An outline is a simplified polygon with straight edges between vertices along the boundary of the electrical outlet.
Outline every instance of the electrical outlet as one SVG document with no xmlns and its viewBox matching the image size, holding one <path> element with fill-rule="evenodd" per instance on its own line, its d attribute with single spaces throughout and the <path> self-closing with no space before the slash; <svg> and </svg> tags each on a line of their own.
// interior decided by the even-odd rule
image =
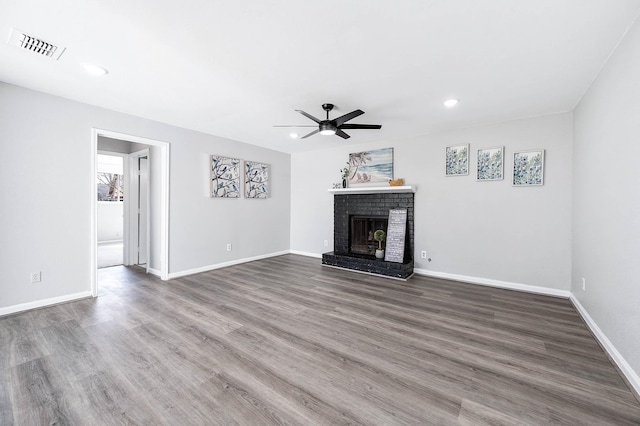
<svg viewBox="0 0 640 426">
<path fill-rule="evenodd" d="M 31 275 L 31 283 L 36 283 L 41 282 L 41 272 L 39 271 L 37 272 L 32 272 Z"/>
<path fill-rule="evenodd" d="M 427 257 L 427 252 L 425 251 L 421 251 L 421 258 L 426 259 Z"/>
<path fill-rule="evenodd" d="M 227 243 L 226 250 L 228 251 L 232 251 L 232 245 L 230 242 L 228 245 Z"/>
<path fill-rule="evenodd" d="M 584 277 L 582 277 L 582 290 L 585 291 L 586 291 L 586 281 Z"/>
<path fill-rule="evenodd" d="M 328 240 L 324 240 L 324 246 L 327 247 L 328 247 Z"/>
</svg>

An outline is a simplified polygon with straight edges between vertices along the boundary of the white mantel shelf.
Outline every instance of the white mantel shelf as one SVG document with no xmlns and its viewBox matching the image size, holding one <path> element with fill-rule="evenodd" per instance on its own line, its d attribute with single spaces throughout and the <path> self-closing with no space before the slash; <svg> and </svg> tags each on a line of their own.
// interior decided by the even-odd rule
<svg viewBox="0 0 640 426">
<path fill-rule="evenodd" d="M 363 194 L 386 193 L 406 193 L 411 192 L 415 193 L 417 189 L 415 186 L 385 186 L 381 187 L 364 187 L 348 188 L 328 189 L 329 192 L 337 195 L 344 194 Z"/>
</svg>

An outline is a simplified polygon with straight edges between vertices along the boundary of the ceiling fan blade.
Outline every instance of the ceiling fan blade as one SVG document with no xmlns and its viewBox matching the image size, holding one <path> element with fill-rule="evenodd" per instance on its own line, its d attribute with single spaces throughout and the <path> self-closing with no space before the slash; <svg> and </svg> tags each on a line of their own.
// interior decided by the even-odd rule
<svg viewBox="0 0 640 426">
<path fill-rule="evenodd" d="M 363 124 L 344 124 L 338 127 L 341 129 L 381 129 L 382 127 L 381 125 Z"/>
<path fill-rule="evenodd" d="M 307 127 L 317 127 L 317 125 L 274 125 L 273 127 Z"/>
<path fill-rule="evenodd" d="M 363 114 L 364 114 L 364 111 L 357 109 L 359 110 L 352 111 L 352 112 L 339 117 L 333 120 L 336 124 L 336 126 L 340 126 L 344 123 L 350 120 Z"/>
<path fill-rule="evenodd" d="M 338 136 L 342 137 L 343 139 L 347 139 L 351 137 L 346 133 L 340 129 L 337 129 L 335 134 Z"/>
<path fill-rule="evenodd" d="M 317 129 L 313 131 L 304 136 L 303 136 L 299 139 L 304 139 L 309 137 L 319 132 L 319 129 Z"/>
<path fill-rule="evenodd" d="M 301 110 L 297 110 L 295 111 L 314 121 L 317 123 L 320 123 L 320 120 L 309 114 Z"/>
</svg>

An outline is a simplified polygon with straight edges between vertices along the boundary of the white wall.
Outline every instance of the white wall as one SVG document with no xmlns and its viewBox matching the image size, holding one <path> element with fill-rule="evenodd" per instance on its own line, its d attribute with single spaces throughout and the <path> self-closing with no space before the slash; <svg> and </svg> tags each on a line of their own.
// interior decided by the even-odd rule
<svg viewBox="0 0 640 426">
<path fill-rule="evenodd" d="M 554 115 L 471 128 L 402 140 L 387 141 L 376 144 L 296 154 L 292 155 L 292 225 L 291 250 L 315 254 L 333 250 L 333 196 L 326 191 L 339 177 L 339 169 L 345 165 L 349 152 L 388 147 L 394 147 L 394 175 L 405 179 L 406 184 L 418 186 L 415 196 L 415 266 L 419 269 L 477 279 L 490 280 L 569 291 L 571 275 L 571 193 L 572 113 Z M 545 184 L 540 187 L 512 187 L 510 179 L 514 150 L 546 149 Z M 505 180 L 490 182 L 475 182 L 476 149 L 505 145 Z M 446 146 L 469 143 L 471 151 L 471 171 L 468 177 L 444 177 L 444 159 Z M 421 259 L 419 253 L 425 249 L 432 262 Z M 323 240 L 329 240 L 329 247 L 323 247 Z"/>
<path fill-rule="evenodd" d="M 638 162 L 640 155 L 640 44 L 640 26 L 637 22 L 616 50 L 594 83 L 575 110 L 574 127 L 575 138 L 574 143 L 573 254 L 572 292 L 604 333 L 635 371 L 640 372 L 640 173 Z M 586 291 L 582 290 L 581 278 L 585 277 Z"/>
<path fill-rule="evenodd" d="M 0 151 L 3 157 L 0 172 L 0 190 L 4 197 L 0 208 L 0 308 L 89 293 L 90 289 L 91 206 L 95 201 L 95 178 L 91 174 L 91 128 L 97 128 L 171 143 L 169 235 L 169 272 L 174 274 L 194 268 L 204 268 L 242 259 L 289 250 L 290 174 L 290 155 L 98 108 L 0 82 Z M 270 163 L 272 168 L 271 181 L 272 197 L 266 200 L 215 200 L 208 197 L 208 154 L 217 154 Z M 29 279 L 31 271 L 42 271 L 42 283 L 32 285 Z M 151 266 L 159 265 L 158 256 L 151 251 Z M 226 242 L 235 245 L 232 252 L 225 252 Z"/>
<path fill-rule="evenodd" d="M 97 243 L 113 241 L 119 241 L 123 240 L 123 202 L 97 202 Z"/>
<path fill-rule="evenodd" d="M 219 138 L 212 144 L 213 137 L 202 134 L 194 134 L 189 140 L 189 149 L 175 149 L 172 144 L 171 207 L 170 219 L 173 230 L 178 225 L 180 232 L 171 232 L 171 271 L 175 272 L 196 269 L 206 265 L 213 265 L 275 252 L 289 250 L 290 230 L 290 155 L 249 145 L 226 141 Z M 270 164 L 270 199 L 210 199 L 209 172 L 209 154 L 214 154 Z M 226 251 L 226 243 L 231 243 L 233 248 L 231 252 Z M 182 173 L 172 173 L 175 168 Z"/>
</svg>

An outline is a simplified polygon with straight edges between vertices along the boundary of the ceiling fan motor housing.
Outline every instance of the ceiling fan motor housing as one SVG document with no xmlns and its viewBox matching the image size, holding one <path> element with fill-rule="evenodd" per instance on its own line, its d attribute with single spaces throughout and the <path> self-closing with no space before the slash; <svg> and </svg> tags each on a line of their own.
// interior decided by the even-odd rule
<svg viewBox="0 0 640 426">
<path fill-rule="evenodd" d="M 319 132 L 324 135 L 332 135 L 336 133 L 337 129 L 337 128 L 332 122 L 328 120 L 324 120 L 319 123 Z"/>
</svg>

